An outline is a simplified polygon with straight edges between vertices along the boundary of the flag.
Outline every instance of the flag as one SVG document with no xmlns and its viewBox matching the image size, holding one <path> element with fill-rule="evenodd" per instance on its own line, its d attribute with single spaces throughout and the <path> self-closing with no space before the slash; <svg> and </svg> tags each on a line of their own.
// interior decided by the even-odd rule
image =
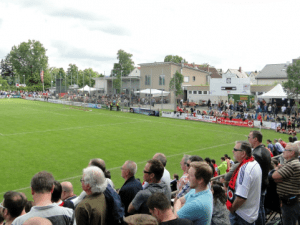
<svg viewBox="0 0 300 225">
<path fill-rule="evenodd" d="M 42 70 L 40 74 L 42 84 L 43 82 L 44 84 L 44 71 Z"/>
</svg>

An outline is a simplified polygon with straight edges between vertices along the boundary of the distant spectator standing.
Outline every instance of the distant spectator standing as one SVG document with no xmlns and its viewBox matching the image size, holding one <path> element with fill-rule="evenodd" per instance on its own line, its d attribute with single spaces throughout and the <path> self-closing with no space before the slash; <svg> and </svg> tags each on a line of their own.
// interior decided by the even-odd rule
<svg viewBox="0 0 300 225">
<path fill-rule="evenodd" d="M 281 208 L 283 220 L 283 224 L 292 225 L 296 225 L 297 221 L 299 221 L 300 213 L 300 188 L 299 190 L 300 182 L 300 163 L 298 159 L 299 153 L 299 149 L 297 145 L 288 143 L 284 152 L 283 156 L 286 160 L 285 164 L 272 174 L 272 177 L 277 184 L 277 192 L 280 198 L 282 203 Z"/>
<path fill-rule="evenodd" d="M 187 184 L 189 179 L 188 178 L 188 171 L 187 162 L 190 156 L 188 155 L 184 155 L 180 163 L 181 167 L 181 168 L 183 171 L 184 172 L 183 175 L 177 183 L 177 190 L 180 191 L 181 191 L 183 187 L 184 187 L 186 183 Z"/>
<path fill-rule="evenodd" d="M 223 161 L 221 163 L 218 167 L 218 168 L 220 175 L 222 175 L 226 173 L 227 169 L 227 162 L 225 161 L 225 157 L 221 157 L 221 161 Z"/>
<path fill-rule="evenodd" d="M 225 153 L 224 157 L 225 157 L 226 164 L 227 162 L 227 167 L 226 172 L 229 172 L 230 168 L 231 165 L 230 160 L 227 153 L 226 155 Z"/>
<path fill-rule="evenodd" d="M 276 149 L 279 154 L 283 153 L 285 149 L 283 147 L 278 141 L 277 139 L 274 139 L 274 149 Z"/>
<path fill-rule="evenodd" d="M 140 190 L 143 190 L 142 184 L 137 180 L 135 179 L 135 175 L 137 171 L 137 165 L 135 162 L 131 161 L 126 161 L 121 168 L 121 176 L 124 178 L 125 182 L 119 191 L 119 193 L 120 197 L 125 209 L 125 216 L 131 215 L 127 212 L 129 205 Z"/>
<path fill-rule="evenodd" d="M 272 151 L 274 151 L 274 147 L 271 140 L 269 138 L 267 141 L 267 148 L 269 148 L 273 154 L 274 156 L 274 152 Z"/>
<path fill-rule="evenodd" d="M 211 160 L 211 161 L 213 165 L 215 170 L 214 175 L 214 177 L 218 176 L 218 167 L 214 159 Z"/>
<path fill-rule="evenodd" d="M 280 138 L 278 140 L 279 142 L 282 146 L 284 149 L 286 147 L 287 143 L 285 142 Z"/>
</svg>

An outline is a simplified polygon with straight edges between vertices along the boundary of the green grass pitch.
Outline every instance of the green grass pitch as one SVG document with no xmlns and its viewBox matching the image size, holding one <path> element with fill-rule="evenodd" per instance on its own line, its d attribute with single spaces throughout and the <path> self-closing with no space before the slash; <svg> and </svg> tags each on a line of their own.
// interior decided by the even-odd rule
<svg viewBox="0 0 300 225">
<path fill-rule="evenodd" d="M 179 163 L 184 153 L 213 158 L 220 164 L 220 157 L 226 153 L 231 156 L 235 140 L 246 140 L 251 129 L 231 126 L 200 122 L 153 117 L 143 115 L 95 109 L 88 111 L 73 109 L 66 106 L 44 102 L 15 99 L 0 99 L 0 149 L 1 153 L 0 176 L 1 183 L 0 190 L 0 201 L 2 201 L 4 193 L 9 190 L 17 190 L 25 193 L 29 199 L 32 199 L 30 192 L 30 180 L 35 173 L 44 170 L 51 172 L 57 181 L 71 181 L 76 195 L 81 192 L 80 178 L 82 173 L 82 169 L 86 167 L 91 158 L 103 158 L 106 162 L 106 167 L 111 171 L 112 179 L 116 188 L 120 188 L 124 182 L 121 176 L 120 168 L 126 160 L 132 160 L 138 163 L 138 171 L 136 176 L 142 180 L 142 172 L 147 160 L 151 159 L 156 152 L 163 152 L 167 157 L 167 168 L 172 176 L 175 173 L 182 175 Z M 279 138 L 278 134 L 273 131 L 263 130 L 264 140 L 269 139 Z M 287 142 L 287 136 L 281 136 Z"/>
</svg>

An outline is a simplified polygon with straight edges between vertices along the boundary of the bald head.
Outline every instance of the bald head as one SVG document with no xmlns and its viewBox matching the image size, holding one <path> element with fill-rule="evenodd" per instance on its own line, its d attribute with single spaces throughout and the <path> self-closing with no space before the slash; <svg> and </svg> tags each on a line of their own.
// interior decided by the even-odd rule
<svg viewBox="0 0 300 225">
<path fill-rule="evenodd" d="M 167 161 L 166 156 L 162 153 L 156 153 L 153 157 L 153 159 L 159 160 L 163 165 L 165 168 Z"/>
<path fill-rule="evenodd" d="M 62 189 L 61 199 L 63 200 L 63 201 L 70 197 L 72 197 L 74 195 L 73 192 L 73 187 L 71 182 L 63 182 L 61 183 Z"/>
<path fill-rule="evenodd" d="M 27 220 L 22 224 L 24 225 L 52 225 L 51 221 L 45 218 L 38 217 L 34 217 L 32 218 L 31 218 Z"/>
</svg>

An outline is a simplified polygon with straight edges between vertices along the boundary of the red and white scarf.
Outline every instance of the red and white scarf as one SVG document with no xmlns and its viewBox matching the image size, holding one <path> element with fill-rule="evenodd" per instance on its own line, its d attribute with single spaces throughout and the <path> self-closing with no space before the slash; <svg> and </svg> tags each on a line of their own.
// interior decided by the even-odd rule
<svg viewBox="0 0 300 225">
<path fill-rule="evenodd" d="M 227 199 L 226 205 L 228 210 L 230 210 L 235 199 L 235 187 L 238 174 L 240 168 L 245 164 L 249 162 L 250 162 L 254 161 L 254 157 L 252 156 L 248 158 L 245 158 L 235 170 L 234 173 L 233 173 L 228 186 Z"/>
</svg>

